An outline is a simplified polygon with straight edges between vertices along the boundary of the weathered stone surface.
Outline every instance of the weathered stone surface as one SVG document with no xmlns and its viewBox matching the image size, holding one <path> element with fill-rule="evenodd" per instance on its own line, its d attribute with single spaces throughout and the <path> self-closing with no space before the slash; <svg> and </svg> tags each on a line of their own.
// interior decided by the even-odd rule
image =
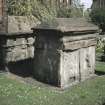
<svg viewBox="0 0 105 105">
<path fill-rule="evenodd" d="M 33 44 L 35 42 L 35 38 L 31 37 L 27 38 L 28 45 L 29 44 Z"/>
<path fill-rule="evenodd" d="M 92 34 L 86 34 L 86 33 L 82 35 L 78 35 L 70 37 L 70 32 L 69 35 L 68 34 L 67 36 L 65 32 L 65 37 L 64 35 L 60 40 L 66 43 L 69 42 L 78 41 L 82 40 L 93 39 L 97 37 L 98 33 Z"/>
<path fill-rule="evenodd" d="M 83 81 L 90 77 L 91 76 L 95 75 L 94 74 L 95 65 L 94 67 L 95 63 L 95 47 L 94 46 L 90 46 L 92 47 L 84 48 L 80 49 L 80 68 L 81 80 Z"/>
<path fill-rule="evenodd" d="M 34 76 L 39 80 L 48 83 L 58 86 L 62 87 L 60 88 L 65 88 L 77 83 L 81 81 L 83 81 L 90 77 L 94 75 L 95 61 L 95 48 L 96 42 L 97 28 L 92 25 L 89 23 L 80 20 L 79 22 L 77 21 L 78 19 L 74 22 L 72 19 L 70 20 L 69 21 L 64 19 L 63 23 L 61 20 L 57 23 L 60 23 L 60 26 L 59 24 L 55 26 L 51 26 L 47 28 L 45 26 L 44 28 L 40 27 L 34 29 L 34 31 L 36 35 L 36 41 L 35 45 L 36 51 L 35 49 L 34 68 Z M 66 25 L 65 23 L 66 21 Z"/>
<path fill-rule="evenodd" d="M 92 46 L 96 45 L 96 39 L 87 39 L 89 40 L 84 40 L 76 41 L 65 43 L 64 44 L 64 50 L 73 50 L 81 48 L 84 48 L 94 45 Z"/>
<path fill-rule="evenodd" d="M 34 24 L 34 26 L 40 22 L 36 20 L 38 19 L 31 18 L 31 19 L 26 17 L 20 16 L 8 16 L 8 20 L 7 18 L 3 17 L 3 23 L 4 21 L 5 18 L 7 20 L 5 21 L 9 24 L 6 26 L 5 27 L 8 32 L 6 32 L 6 31 L 2 33 L 0 30 L 0 34 L 1 36 L 0 39 L 0 48 L 2 49 L 1 54 L 2 56 L 3 54 L 3 62 L 7 63 L 10 62 L 14 62 L 22 60 L 29 59 L 34 57 L 34 50 L 35 36 L 32 34 L 31 29 L 31 28 Z M 5 23 L 1 24 L 3 25 Z"/>
<path fill-rule="evenodd" d="M 62 32 L 62 36 L 64 32 L 66 35 L 68 32 L 69 36 L 71 34 L 71 35 L 76 34 L 78 35 L 78 33 L 81 34 L 85 33 L 85 35 L 88 31 L 88 34 L 92 32 L 94 33 L 95 32 L 98 30 L 98 27 L 93 24 L 90 24 L 92 23 L 84 18 L 74 18 L 76 19 L 72 18 L 59 18 L 55 20 L 56 21 L 52 23 L 54 24 L 48 24 L 50 25 L 44 24 L 39 25 L 36 27 L 32 29 L 36 30 L 40 30 L 38 29 L 42 30 L 46 30 L 46 29 L 50 31 L 53 30 L 54 32 L 54 30 Z M 69 33 L 70 31 L 71 33 Z"/>
<path fill-rule="evenodd" d="M 4 46 L 9 45 L 7 46 L 12 46 L 16 45 L 16 39 L 7 39 L 7 42 L 5 43 L 6 45 Z"/>
<path fill-rule="evenodd" d="M 20 35 L 15 35 L 15 32 L 14 35 L 9 35 L 11 36 L 5 35 L 0 38 L 1 41 L 0 45 L 2 46 L 0 46 L 2 50 L 1 53 L 1 55 L 5 55 L 3 57 L 4 61 L 2 61 L 6 63 L 19 61 L 32 58 L 34 57 L 34 51 L 35 47 L 34 49 L 35 37 L 34 38 L 33 34 L 28 35 L 28 36 L 25 34 L 20 33 L 22 34 Z"/>
<path fill-rule="evenodd" d="M 35 65 L 34 68 L 34 77 L 39 80 L 44 82 L 59 86 L 60 86 L 60 82 L 59 77 L 60 79 L 59 75 L 60 77 L 59 73 L 60 67 L 60 58 L 61 54 L 58 52 L 54 52 L 50 50 L 48 51 L 47 49 L 41 50 L 39 49 L 35 51 L 35 55 L 34 64 Z"/>
<path fill-rule="evenodd" d="M 93 74 L 94 76 L 95 58 L 95 52 L 96 38 L 94 37 L 91 38 L 85 37 L 80 40 L 75 40 L 71 41 L 72 37 L 73 36 L 69 36 L 70 41 L 65 41 L 61 40 L 61 37 L 51 36 L 50 38 L 50 36 L 38 35 L 36 39 L 36 44 L 35 48 L 36 48 L 35 52 L 34 65 L 35 65 L 34 70 L 34 77 L 41 81 L 55 85 L 65 88 L 91 77 Z M 60 53 L 55 53 L 58 52 Z"/>
<path fill-rule="evenodd" d="M 30 29 L 34 26 L 38 25 L 40 22 L 34 17 L 32 17 L 28 18 L 30 17 L 20 16 L 8 16 L 8 31 L 9 33 L 13 33 L 16 32 L 14 33 L 19 32 L 31 32 L 32 30 Z"/>
<path fill-rule="evenodd" d="M 29 18 L 21 16 L 7 16 L 6 1 L 7 0 L 0 0 L 0 50 L 0 70 L 1 68 L 1 64 L 5 67 L 2 69 L 9 68 L 11 69 L 13 65 L 13 70 L 15 71 L 17 69 L 24 72 L 25 71 L 21 69 L 24 68 L 21 66 L 25 66 L 26 67 L 25 70 L 30 69 L 32 69 L 32 60 L 34 57 L 34 50 L 35 36 L 33 36 L 31 28 L 34 26 L 35 26 L 40 23 L 37 19 L 33 18 L 34 17 Z M 9 67 L 10 62 L 11 63 L 13 63 L 12 66 Z M 26 66 L 25 64 L 26 62 Z"/>
<path fill-rule="evenodd" d="M 79 59 L 80 61 L 79 56 L 79 52 L 77 49 L 76 51 L 70 52 L 66 52 L 66 51 L 61 53 L 61 64 L 60 62 L 61 68 L 60 72 L 61 82 L 61 87 L 64 88 L 74 84 L 78 82 L 79 82 L 80 77 L 79 72 Z"/>
<path fill-rule="evenodd" d="M 15 41 L 15 43 L 18 47 L 18 45 L 26 45 L 27 43 L 27 39 L 26 41 L 25 37 L 21 38 L 17 38 Z"/>
<path fill-rule="evenodd" d="M 32 46 L 28 46 L 27 49 L 27 57 L 34 58 L 34 52 L 35 48 L 32 44 Z"/>
<path fill-rule="evenodd" d="M 30 31 L 30 23 L 25 22 L 24 18 L 23 20 L 22 20 L 16 17 L 14 18 L 13 16 L 13 19 L 10 19 L 8 25 L 12 27 L 8 27 L 8 32 L 5 36 L 1 35 L 0 40 L 0 48 L 2 49 L 0 52 L 2 57 L 0 58 L 7 67 L 7 64 L 12 63 L 12 66 L 15 68 L 13 65 L 17 64 L 17 62 L 29 61 L 25 64 L 32 65 L 32 63 L 34 67 L 34 71 L 33 73 L 35 78 L 41 81 L 52 84 L 58 86 L 62 88 L 65 88 L 88 78 L 94 74 L 95 60 L 95 47 L 96 41 L 97 27 L 94 26 L 89 23 L 85 22 L 80 19 L 81 21 L 78 22 L 78 18 L 74 23 L 72 18 L 70 21 L 63 19 L 63 23 L 61 18 L 58 22 L 60 25 L 57 24 L 57 26 L 51 27 L 47 29 L 45 27 L 43 28 L 37 28 L 34 30 L 34 34 L 30 33 L 22 33 L 25 31 Z M 29 63 L 30 59 L 35 59 L 33 60 L 35 61 L 31 60 L 31 64 Z M 21 20 L 24 23 L 20 24 Z M 36 37 L 36 39 L 34 36 L 35 33 Z M 18 65 L 15 66 L 18 67 Z"/>
</svg>

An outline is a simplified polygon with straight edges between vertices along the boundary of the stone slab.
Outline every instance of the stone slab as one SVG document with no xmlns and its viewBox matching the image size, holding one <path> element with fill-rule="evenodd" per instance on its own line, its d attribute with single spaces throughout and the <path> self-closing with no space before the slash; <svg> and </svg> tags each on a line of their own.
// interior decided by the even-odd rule
<svg viewBox="0 0 105 105">
<path fill-rule="evenodd" d="M 79 72 L 79 52 L 77 49 L 76 51 L 70 52 L 62 52 L 61 57 L 61 68 L 60 72 L 61 82 L 61 86 L 62 88 L 66 88 L 74 84 L 79 82 L 80 77 Z"/>
<path fill-rule="evenodd" d="M 80 49 L 80 67 L 81 81 L 87 80 L 86 79 L 91 77 L 92 75 L 93 77 L 95 70 L 94 72 L 95 68 L 95 47 L 94 46 L 90 46 L 92 47 L 84 48 Z"/>
</svg>

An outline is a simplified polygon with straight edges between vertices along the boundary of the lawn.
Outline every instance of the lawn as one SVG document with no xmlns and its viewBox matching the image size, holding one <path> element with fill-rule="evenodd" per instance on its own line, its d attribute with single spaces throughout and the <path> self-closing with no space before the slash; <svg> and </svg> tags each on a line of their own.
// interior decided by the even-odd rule
<svg viewBox="0 0 105 105">
<path fill-rule="evenodd" d="M 58 91 L 54 89 L 48 89 L 47 87 L 43 87 L 33 86 L 23 83 L 20 82 L 12 79 L 7 78 L 5 75 L 0 75 L 0 105 L 104 105 L 105 101 L 105 76 L 96 77 L 95 79 L 89 80 L 88 80 L 85 82 L 71 88 L 65 91 Z"/>
<path fill-rule="evenodd" d="M 9 78 L 8 77 L 8 76 L 4 74 L 0 74 L 0 105 L 105 105 L 105 75 L 98 76 L 90 80 L 88 80 L 85 82 L 84 82 L 72 87 L 71 88 L 64 91 L 48 88 L 49 87 L 35 85 L 35 86 L 20 82 L 20 81 Z M 97 62 L 96 64 L 96 71 L 98 71 L 105 72 L 105 67 L 104 62 Z"/>
<path fill-rule="evenodd" d="M 96 62 L 96 72 L 100 74 L 101 76 L 101 74 L 105 74 L 105 62 Z"/>
<path fill-rule="evenodd" d="M 96 73 L 98 73 L 100 75 L 105 75 L 105 60 L 103 63 L 101 60 L 101 55 L 102 57 L 103 53 L 97 53 L 96 56 Z"/>
</svg>

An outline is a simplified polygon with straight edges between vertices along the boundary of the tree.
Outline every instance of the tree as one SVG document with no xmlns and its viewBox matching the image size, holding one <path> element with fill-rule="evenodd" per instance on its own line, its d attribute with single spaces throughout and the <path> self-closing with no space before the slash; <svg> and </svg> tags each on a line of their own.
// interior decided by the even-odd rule
<svg viewBox="0 0 105 105">
<path fill-rule="evenodd" d="M 97 9 L 93 9 L 90 14 L 90 16 L 92 20 L 92 22 L 99 26 L 100 29 L 102 29 L 102 33 L 105 33 L 105 8 L 95 8 Z"/>
</svg>

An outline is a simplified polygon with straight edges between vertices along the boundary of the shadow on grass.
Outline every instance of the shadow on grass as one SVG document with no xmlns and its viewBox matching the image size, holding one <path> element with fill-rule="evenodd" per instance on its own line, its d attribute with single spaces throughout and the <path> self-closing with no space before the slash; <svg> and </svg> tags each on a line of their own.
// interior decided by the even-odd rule
<svg viewBox="0 0 105 105">
<path fill-rule="evenodd" d="M 8 68 L 9 72 L 22 77 L 33 77 L 33 59 L 26 59 L 28 60 L 23 60 L 15 62 L 10 63 L 8 64 Z"/>
<path fill-rule="evenodd" d="M 99 76 L 104 75 L 105 75 L 105 72 L 103 71 L 95 71 L 95 74 Z"/>
</svg>

